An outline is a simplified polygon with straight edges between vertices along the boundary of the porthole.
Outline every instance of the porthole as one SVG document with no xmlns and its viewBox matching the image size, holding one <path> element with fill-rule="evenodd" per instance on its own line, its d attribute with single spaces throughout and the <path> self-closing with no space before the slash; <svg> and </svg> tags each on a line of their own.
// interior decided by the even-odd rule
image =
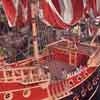
<svg viewBox="0 0 100 100">
<path fill-rule="evenodd" d="M 4 100 L 13 100 L 13 93 L 11 92 L 8 92 L 4 93 Z"/>
<path fill-rule="evenodd" d="M 31 90 L 29 89 L 24 89 L 23 91 L 23 95 L 26 99 L 27 98 L 31 95 Z"/>
</svg>

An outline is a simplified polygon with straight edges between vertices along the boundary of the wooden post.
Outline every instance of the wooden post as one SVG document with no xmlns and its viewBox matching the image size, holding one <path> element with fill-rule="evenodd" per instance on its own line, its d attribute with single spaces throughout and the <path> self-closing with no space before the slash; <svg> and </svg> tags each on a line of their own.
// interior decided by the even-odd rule
<svg viewBox="0 0 100 100">
<path fill-rule="evenodd" d="M 35 58 L 38 62 L 39 57 L 39 53 L 38 46 L 37 36 L 36 23 L 35 19 L 36 15 L 36 4 L 32 3 L 31 2 L 31 7 L 32 21 L 32 29 L 33 39 L 34 53 Z"/>
</svg>

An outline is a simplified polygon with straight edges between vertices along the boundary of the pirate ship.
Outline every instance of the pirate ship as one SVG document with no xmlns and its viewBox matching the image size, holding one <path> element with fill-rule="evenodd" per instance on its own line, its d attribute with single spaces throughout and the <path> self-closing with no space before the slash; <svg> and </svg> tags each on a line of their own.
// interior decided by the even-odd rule
<svg viewBox="0 0 100 100">
<path fill-rule="evenodd" d="M 86 44 L 78 42 L 77 41 L 76 39 L 69 39 L 65 37 L 64 37 L 57 41 L 49 44 L 46 47 L 43 53 L 40 56 L 38 49 L 37 40 L 36 35 L 37 37 L 36 30 L 36 24 L 34 19 L 32 19 L 32 23 L 34 42 L 33 40 L 34 48 L 34 56 L 32 56 L 23 60 L 11 63 L 6 63 L 3 56 L 1 56 L 0 61 L 0 100 L 16 100 L 20 99 L 21 100 L 66 100 L 91 100 L 93 96 L 97 91 L 99 86 L 99 71 L 98 73 L 100 61 L 99 59 L 100 51 L 99 53 L 100 49 L 98 46 L 93 46 Z M 46 5 L 49 2 L 44 2 L 47 0 L 45 0 L 41 2 L 44 8 L 44 12 L 46 10 L 45 7 L 50 7 Z M 61 25 L 63 28 L 69 26 L 69 25 L 62 23 Z M 54 25 L 53 21 L 52 23 L 54 26 L 58 24 L 56 21 Z M 32 2 L 32 7 L 36 6 Z M 32 16 L 34 18 L 34 13 L 33 11 Z M 52 14 L 54 18 L 54 14 L 52 13 Z M 60 20 L 59 23 L 58 28 L 60 24 Z M 2 1 L 6 1 L 7 2 L 6 0 L 2 0 Z M 48 0 L 47 1 L 51 1 L 52 0 Z M 48 8 L 48 10 L 52 10 L 50 9 Z M 58 18 L 57 15 L 56 18 Z"/>
</svg>

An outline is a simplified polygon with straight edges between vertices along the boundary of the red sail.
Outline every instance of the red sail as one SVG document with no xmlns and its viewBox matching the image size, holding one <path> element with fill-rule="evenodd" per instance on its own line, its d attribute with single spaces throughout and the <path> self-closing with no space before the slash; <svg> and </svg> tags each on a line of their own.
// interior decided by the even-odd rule
<svg viewBox="0 0 100 100">
<path fill-rule="evenodd" d="M 41 18 L 42 20 L 55 27 L 62 28 L 66 29 L 67 28 L 71 25 L 74 24 L 79 21 L 83 14 L 83 1 L 81 0 L 41 0 L 40 5 L 40 15 L 42 15 Z"/>
<path fill-rule="evenodd" d="M 2 3 L 5 13 L 6 14 L 9 25 L 9 26 L 13 27 L 14 26 L 18 26 L 19 27 L 23 25 L 27 22 L 29 22 L 29 20 L 31 15 L 30 12 L 31 14 L 30 9 L 29 0 L 2 0 Z"/>
<path fill-rule="evenodd" d="M 16 26 L 21 27 L 29 23 L 30 23 L 31 19 L 31 10 L 29 2 L 29 0 L 20 0 L 19 6 L 18 9 L 18 14 L 16 22 Z"/>
<path fill-rule="evenodd" d="M 91 13 L 95 16 L 96 16 L 100 15 L 100 0 L 87 0 L 86 6 L 85 9 L 86 13 L 90 14 L 91 10 L 93 12 Z"/>
<path fill-rule="evenodd" d="M 6 15 L 7 17 L 8 22 L 10 26 L 14 26 L 15 24 L 17 13 L 18 2 L 14 2 L 14 0 L 2 0 L 2 4 Z M 16 3 L 16 4 L 15 5 L 15 3 Z"/>
</svg>

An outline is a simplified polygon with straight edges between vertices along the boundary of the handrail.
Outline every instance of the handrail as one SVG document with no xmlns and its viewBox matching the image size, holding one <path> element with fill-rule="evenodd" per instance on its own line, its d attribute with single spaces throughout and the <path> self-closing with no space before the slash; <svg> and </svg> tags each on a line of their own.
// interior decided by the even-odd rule
<svg viewBox="0 0 100 100">
<path fill-rule="evenodd" d="M 19 61 L 15 62 L 10 64 L 6 63 L 5 66 L 10 66 L 15 65 L 16 66 L 20 65 L 24 65 L 28 63 L 28 62 L 32 62 L 36 60 L 34 57 L 29 57 L 29 58 Z M 40 55 L 39 58 L 40 59 L 48 55 Z"/>
<path fill-rule="evenodd" d="M 2 77 L 0 77 L 0 81 L 2 82 L 13 83 L 11 82 L 16 82 L 24 84 L 29 84 L 43 82 L 44 81 L 45 82 L 49 80 L 48 75 L 49 74 L 45 74 L 44 71 L 41 70 L 41 75 L 39 74 L 39 70 L 42 68 L 35 67 L 31 66 L 33 67 L 29 67 L 15 68 L 11 68 L 5 69 L 7 68 L 0 69 L 0 73 L 2 73 Z"/>
</svg>

